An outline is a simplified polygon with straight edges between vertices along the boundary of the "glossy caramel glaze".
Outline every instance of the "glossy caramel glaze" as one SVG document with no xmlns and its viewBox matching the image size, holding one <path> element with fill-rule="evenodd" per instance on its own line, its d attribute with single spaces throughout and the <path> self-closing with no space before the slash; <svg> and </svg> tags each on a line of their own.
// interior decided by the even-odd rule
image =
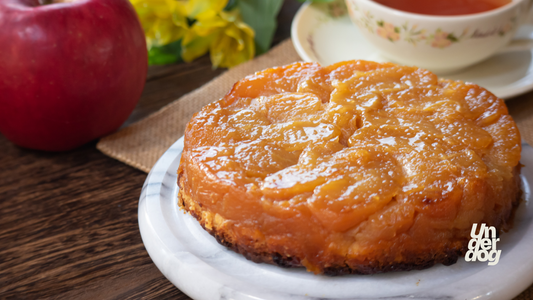
<svg viewBox="0 0 533 300">
<path fill-rule="evenodd" d="M 179 170 L 181 206 L 193 213 L 209 231 L 225 239 L 225 243 L 240 246 L 238 253 L 268 257 L 254 261 L 268 261 L 277 256 L 316 273 L 327 273 L 331 269 L 349 269 L 343 273 L 372 273 L 399 269 L 409 264 L 413 270 L 437 263 L 452 264 L 465 249 L 472 224 L 482 222 L 502 228 L 519 196 L 518 174 L 521 148 L 519 132 L 503 101 L 475 84 L 439 79 L 432 73 L 422 69 L 364 61 L 348 61 L 325 67 L 312 63 L 299 63 L 265 70 L 240 80 L 224 98 L 205 107 L 193 117 L 186 129 L 184 150 Z"/>
</svg>

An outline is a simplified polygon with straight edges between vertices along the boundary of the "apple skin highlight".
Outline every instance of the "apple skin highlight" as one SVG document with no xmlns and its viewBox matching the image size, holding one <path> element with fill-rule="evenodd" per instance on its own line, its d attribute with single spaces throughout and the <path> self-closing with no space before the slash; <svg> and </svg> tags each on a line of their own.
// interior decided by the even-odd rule
<svg viewBox="0 0 533 300">
<path fill-rule="evenodd" d="M 147 51 L 144 33 L 134 10 L 128 0 L 78 0 L 71 2 L 44 4 L 37 0 L 2 0 L 0 4 L 0 97 L 0 132 L 18 146 L 49 151 L 63 151 L 75 148 L 118 129 L 132 112 L 144 88 L 147 70 Z"/>
</svg>

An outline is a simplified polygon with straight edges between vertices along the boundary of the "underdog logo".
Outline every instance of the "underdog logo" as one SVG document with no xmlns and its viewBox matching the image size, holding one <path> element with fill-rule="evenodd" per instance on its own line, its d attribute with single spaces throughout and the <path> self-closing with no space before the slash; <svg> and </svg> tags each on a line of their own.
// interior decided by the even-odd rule
<svg viewBox="0 0 533 300">
<path fill-rule="evenodd" d="M 488 265 L 492 266 L 496 265 L 499 261 L 501 250 L 497 250 L 496 244 L 501 240 L 496 236 L 496 228 L 493 226 L 488 227 L 485 223 L 482 223 L 480 227 L 479 231 L 476 235 L 477 226 L 477 222 L 472 226 L 471 233 L 471 239 L 468 244 L 469 249 L 466 254 L 465 259 L 468 262 L 477 260 L 482 262 L 489 261 Z"/>
</svg>

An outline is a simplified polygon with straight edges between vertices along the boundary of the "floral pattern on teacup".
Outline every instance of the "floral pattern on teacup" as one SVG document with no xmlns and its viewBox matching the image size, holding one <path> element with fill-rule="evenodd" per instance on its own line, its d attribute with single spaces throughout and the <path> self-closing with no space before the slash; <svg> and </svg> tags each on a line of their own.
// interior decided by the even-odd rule
<svg viewBox="0 0 533 300">
<path fill-rule="evenodd" d="M 392 24 L 387 22 L 382 21 L 378 21 L 377 24 L 378 26 L 376 30 L 376 33 L 380 36 L 391 41 L 392 42 L 394 42 L 400 39 L 400 28 L 396 27 Z"/>
<path fill-rule="evenodd" d="M 429 36 L 427 40 L 430 45 L 435 48 L 446 48 L 450 46 L 454 43 L 458 42 L 465 37 L 469 30 L 465 30 L 462 35 L 458 37 L 453 33 L 449 33 L 441 30 L 442 29 L 437 29 L 435 33 Z"/>
<path fill-rule="evenodd" d="M 404 40 L 413 45 L 416 46 L 419 42 L 427 40 L 428 35 L 427 34 L 427 30 L 425 29 L 420 29 L 419 30 L 418 25 L 411 26 L 410 27 L 408 22 L 405 22 L 402 26 L 402 27 L 404 34 Z"/>
<path fill-rule="evenodd" d="M 431 44 L 432 47 L 439 48 L 445 48 L 451 45 L 453 41 L 457 41 L 457 39 L 453 36 L 453 32 L 452 34 L 439 30 L 434 34 Z"/>
<path fill-rule="evenodd" d="M 512 19 L 512 20 L 504 24 L 500 29 L 498 34 L 501 36 L 504 36 L 507 32 L 511 31 L 514 27 L 515 22 L 516 24 L 516 19 Z"/>
<path fill-rule="evenodd" d="M 516 27 L 516 18 L 514 17 L 504 24 L 487 31 L 475 30 L 470 34 L 467 28 L 459 35 L 453 32 L 444 31 L 440 28 L 431 33 L 427 30 L 418 28 L 417 24 L 411 26 L 406 21 L 403 25 L 398 26 L 390 22 L 381 19 L 377 21 L 369 11 L 362 11 L 355 3 L 351 2 L 352 10 L 350 10 L 350 15 L 355 22 L 360 28 L 364 28 L 370 32 L 393 43 L 404 41 L 409 43 L 415 46 L 420 43 L 424 42 L 434 48 L 438 48 L 443 49 L 448 47 L 465 39 L 469 39 L 485 37 L 491 35 L 495 35 L 504 36 Z"/>
<path fill-rule="evenodd" d="M 403 34 L 404 40 L 416 46 L 417 43 L 424 41 L 428 43 L 431 47 L 438 48 L 446 48 L 457 42 L 464 37 L 467 32 L 464 32 L 459 38 L 453 33 L 443 31 L 439 28 L 434 33 L 427 35 L 427 30 L 423 29 L 421 30 L 417 30 L 417 25 L 410 27 L 407 22 L 402 26 L 400 27 L 381 20 L 376 22 L 377 27 L 375 33 L 379 36 L 393 42 L 400 40 Z"/>
</svg>

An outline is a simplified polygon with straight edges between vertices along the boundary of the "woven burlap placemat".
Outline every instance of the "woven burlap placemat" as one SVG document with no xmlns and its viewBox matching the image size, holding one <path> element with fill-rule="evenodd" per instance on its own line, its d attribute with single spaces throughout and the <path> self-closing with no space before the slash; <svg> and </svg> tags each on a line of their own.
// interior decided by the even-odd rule
<svg viewBox="0 0 533 300">
<path fill-rule="evenodd" d="M 186 125 L 194 113 L 198 112 L 202 107 L 211 102 L 219 99 L 229 91 L 235 82 L 250 74 L 270 67 L 288 64 L 297 61 L 301 60 L 296 52 L 290 39 L 275 47 L 265 54 L 229 70 L 222 74 L 200 88 L 189 93 L 171 103 L 152 115 L 100 140 L 96 147 L 107 155 L 145 172 L 149 172 L 160 156 L 178 139 L 182 136 Z M 533 100 L 533 95 L 529 94 L 507 102 L 511 114 L 517 123 L 523 138 L 529 143 L 533 145 L 533 135 L 529 129 L 533 127 Z M 533 285 L 521 294 L 514 300 L 533 300 Z"/>
</svg>

